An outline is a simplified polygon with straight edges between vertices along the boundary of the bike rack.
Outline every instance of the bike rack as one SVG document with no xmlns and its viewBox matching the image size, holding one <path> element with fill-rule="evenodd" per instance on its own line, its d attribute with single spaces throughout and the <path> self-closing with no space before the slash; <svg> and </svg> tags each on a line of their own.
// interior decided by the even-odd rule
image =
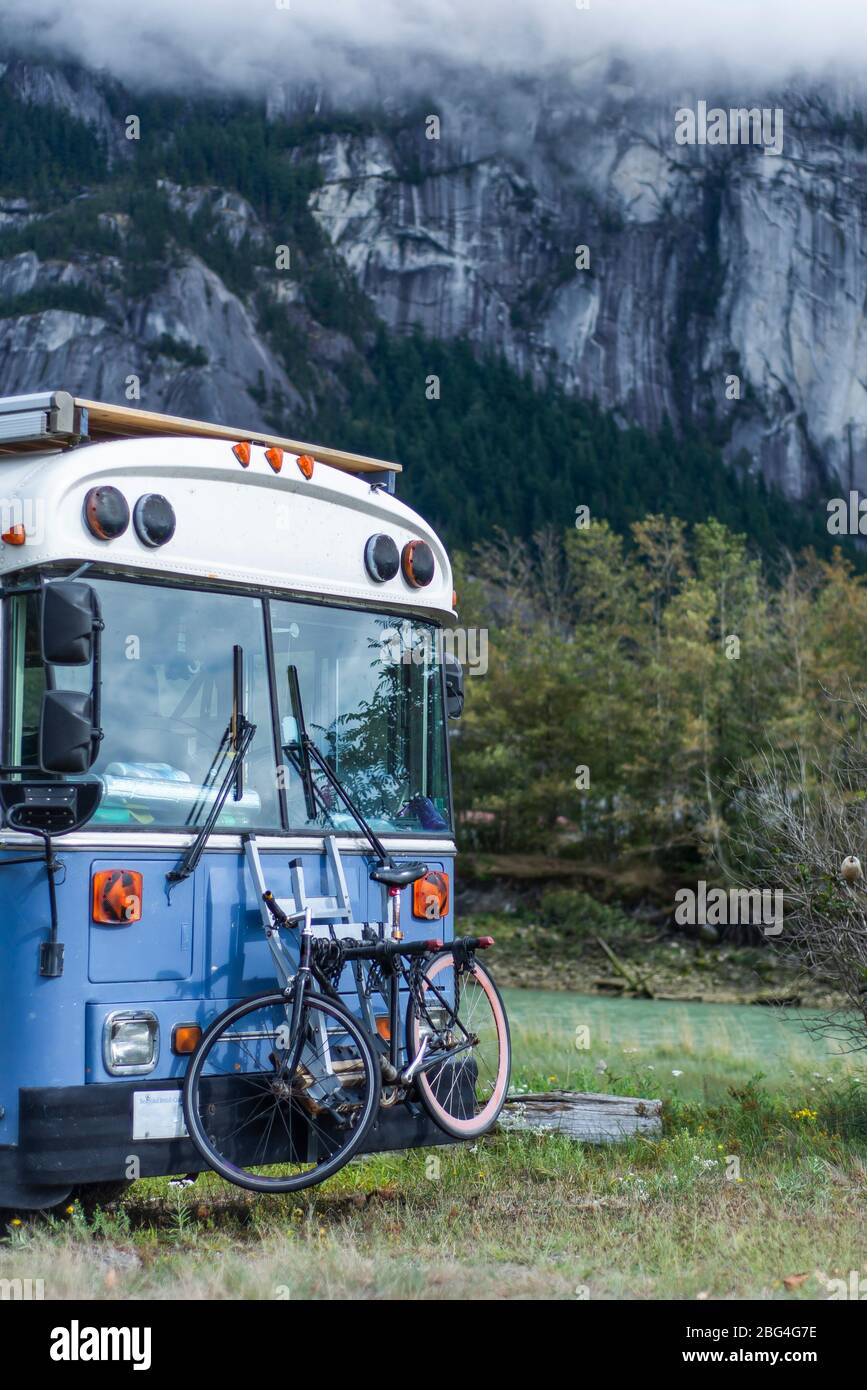
<svg viewBox="0 0 867 1390">
<path fill-rule="evenodd" d="M 293 898 L 276 899 L 278 905 L 289 917 L 309 923 L 315 935 L 325 937 L 358 937 L 366 924 L 352 921 L 352 909 L 342 859 L 333 832 L 324 836 L 325 853 L 336 891 L 331 895 L 308 896 L 301 862 L 297 859 L 290 862 Z M 295 969 L 264 901 L 264 894 L 267 888 L 255 835 L 244 836 L 245 859 L 255 888 L 262 925 L 276 966 L 278 978 L 284 988 L 295 973 Z"/>
<path fill-rule="evenodd" d="M 381 940 L 385 936 L 386 922 L 351 922 L 352 910 L 341 856 L 333 832 L 324 836 L 324 848 L 336 891 L 331 895 L 308 896 L 301 862 L 297 859 L 290 861 L 293 898 L 274 899 L 286 916 L 312 930 L 316 936 L 332 938 L 361 937 L 365 928 L 377 927 Z M 280 931 L 263 900 L 267 888 L 255 835 L 251 833 L 243 837 L 246 862 L 255 888 L 262 924 L 272 956 L 281 989 L 287 989 L 295 974 L 295 967 L 285 947 Z M 371 994 L 380 992 L 378 987 L 371 990 L 361 961 L 350 962 L 361 1019 L 370 1034 L 376 1036 L 377 1030 Z M 323 1018 L 319 1025 L 321 1033 L 321 1061 L 328 1076 L 334 1075 L 327 1030 Z M 420 1066 L 429 1045 L 425 1038 L 417 1056 L 410 1062 L 406 1079 L 411 1079 Z"/>
</svg>

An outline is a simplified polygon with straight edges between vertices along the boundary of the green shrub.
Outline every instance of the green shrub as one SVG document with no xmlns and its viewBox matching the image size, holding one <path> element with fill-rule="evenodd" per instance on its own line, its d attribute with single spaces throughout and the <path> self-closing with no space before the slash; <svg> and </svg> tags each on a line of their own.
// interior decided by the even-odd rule
<svg viewBox="0 0 867 1390">
<path fill-rule="evenodd" d="M 635 934 L 639 925 L 618 907 L 601 903 L 583 891 L 570 889 L 557 889 L 546 892 L 542 897 L 540 905 L 540 916 L 543 925 L 561 930 L 569 934 L 584 936 L 598 935 L 615 937 Z"/>
<path fill-rule="evenodd" d="M 167 333 L 163 333 L 155 345 L 155 350 L 158 354 L 170 357 L 186 366 L 202 367 L 207 365 L 209 360 L 205 351 L 200 345 L 191 345 L 175 338 Z"/>
</svg>

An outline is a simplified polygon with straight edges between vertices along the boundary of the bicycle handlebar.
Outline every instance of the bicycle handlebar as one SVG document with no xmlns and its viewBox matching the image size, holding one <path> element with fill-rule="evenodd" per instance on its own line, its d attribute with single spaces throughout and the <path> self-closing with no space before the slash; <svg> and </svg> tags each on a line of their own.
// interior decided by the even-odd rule
<svg viewBox="0 0 867 1390">
<path fill-rule="evenodd" d="M 397 955 L 409 957 L 430 954 L 443 948 L 443 941 L 437 938 L 414 942 L 386 941 L 352 943 L 342 942 L 343 959 L 348 961 L 357 960 L 365 960 L 390 959 Z"/>
<path fill-rule="evenodd" d="M 282 910 L 270 891 L 270 889 L 263 894 L 263 899 L 269 911 L 276 922 L 280 925 L 286 927 L 296 925 L 296 923 Z"/>
<path fill-rule="evenodd" d="M 362 960 L 390 959 L 398 955 L 409 957 L 433 953 L 444 948 L 443 940 L 435 938 L 416 942 L 388 941 L 364 942 L 348 942 L 344 940 L 341 944 L 343 957 L 345 961 Z M 263 894 L 264 902 L 276 922 L 283 927 L 295 926 L 304 914 L 286 915 L 269 890 Z M 489 948 L 495 943 L 491 936 L 458 938 L 452 944 L 457 950 L 472 951 Z"/>
</svg>

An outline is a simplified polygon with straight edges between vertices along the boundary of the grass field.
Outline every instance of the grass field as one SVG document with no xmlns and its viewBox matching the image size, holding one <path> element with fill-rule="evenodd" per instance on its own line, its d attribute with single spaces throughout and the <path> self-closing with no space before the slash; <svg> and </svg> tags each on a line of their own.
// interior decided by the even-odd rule
<svg viewBox="0 0 867 1390">
<path fill-rule="evenodd" d="M 43 1278 L 46 1297 L 290 1299 L 308 1297 L 513 1298 L 827 1298 L 827 1280 L 867 1270 L 867 1078 L 862 1092 L 857 1061 L 809 1038 L 789 1012 L 756 1008 L 657 1003 L 511 990 L 507 998 L 513 1025 L 518 1089 L 553 1085 L 661 1097 L 665 1102 L 664 1137 L 599 1148 L 577 1146 L 561 1138 L 500 1133 L 476 1145 L 370 1157 L 352 1164 L 328 1184 L 296 1199 L 253 1198 L 208 1175 L 189 1187 L 170 1187 L 166 1180 L 138 1183 L 119 1207 L 86 1216 L 81 1208 L 11 1226 L 0 1250 L 0 1278 Z M 575 1048 L 575 1029 L 590 1027 L 590 1049 Z"/>
<path fill-rule="evenodd" d="M 619 999 L 530 990 L 506 991 L 516 1060 L 515 1081 L 543 1090 L 555 1074 L 558 1086 L 576 1090 L 589 1065 L 595 1070 L 592 1089 L 666 1098 L 673 1095 L 715 1103 L 724 1097 L 728 1087 L 761 1073 L 770 1087 L 812 1085 L 817 1071 L 825 1080 L 841 1079 L 865 1070 L 864 1059 L 842 1053 L 840 1042 L 811 1036 L 803 1021 L 819 1016 L 796 1009 Z M 576 1048 L 576 1030 L 586 1026 L 589 1032 L 589 1050 Z M 625 1078 L 627 1086 L 611 1084 L 613 1078 Z"/>
</svg>

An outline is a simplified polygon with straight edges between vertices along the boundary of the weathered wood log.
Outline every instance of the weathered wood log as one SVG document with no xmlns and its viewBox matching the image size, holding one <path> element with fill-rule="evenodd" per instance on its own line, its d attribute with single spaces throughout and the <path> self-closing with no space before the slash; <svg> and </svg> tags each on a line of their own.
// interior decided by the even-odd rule
<svg viewBox="0 0 867 1390">
<path fill-rule="evenodd" d="M 635 1135 L 658 1136 L 662 1133 L 661 1101 L 604 1094 L 552 1091 L 508 1098 L 498 1121 L 503 1129 L 548 1131 L 563 1134 L 572 1139 L 589 1143 L 612 1143 Z"/>
<path fill-rule="evenodd" d="M 614 967 L 623 977 L 638 996 L 650 999 L 654 997 L 653 991 L 645 979 L 636 971 L 630 970 L 603 939 L 597 935 L 595 939 Z"/>
</svg>

